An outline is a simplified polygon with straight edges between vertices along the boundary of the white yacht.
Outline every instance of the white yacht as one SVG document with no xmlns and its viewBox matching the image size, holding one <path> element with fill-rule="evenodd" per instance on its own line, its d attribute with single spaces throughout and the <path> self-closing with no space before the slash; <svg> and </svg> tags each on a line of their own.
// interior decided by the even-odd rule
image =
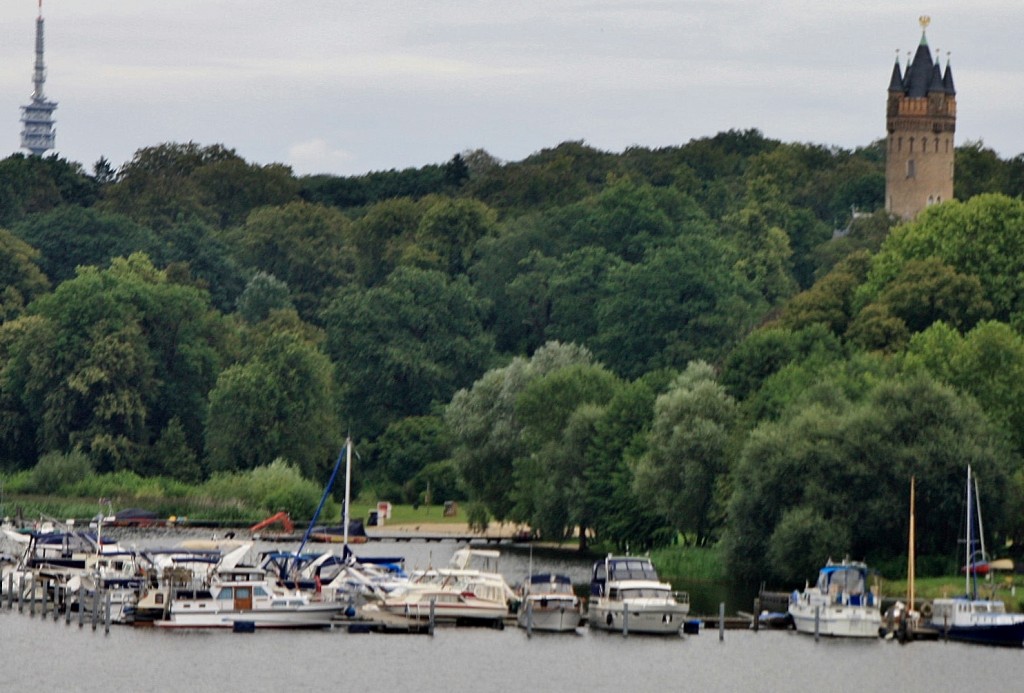
<svg viewBox="0 0 1024 693">
<path fill-rule="evenodd" d="M 574 632 L 581 622 L 582 618 L 580 601 L 573 591 L 570 578 L 566 575 L 544 573 L 532 575 L 524 586 L 523 597 L 517 613 L 517 622 L 519 626 L 532 630 L 556 632 Z"/>
<path fill-rule="evenodd" d="M 671 585 L 660 580 L 650 558 L 629 556 L 617 557 L 609 555 L 602 561 L 596 562 L 593 566 L 588 614 L 588 621 L 591 628 L 632 633 L 665 634 L 679 634 L 689 611 L 689 598 L 687 593 L 673 591 Z"/>
<path fill-rule="evenodd" d="M 821 568 L 816 585 L 807 585 L 802 592 L 794 591 L 791 596 L 788 608 L 797 632 L 825 636 L 878 638 L 882 620 L 879 597 L 867 588 L 868 568 L 863 562 L 844 562 L 836 564 L 830 560 Z"/>
</svg>

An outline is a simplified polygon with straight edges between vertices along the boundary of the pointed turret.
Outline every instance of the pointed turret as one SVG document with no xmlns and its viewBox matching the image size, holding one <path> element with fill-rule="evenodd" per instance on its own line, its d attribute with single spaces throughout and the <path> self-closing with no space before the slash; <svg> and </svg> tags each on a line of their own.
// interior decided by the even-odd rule
<svg viewBox="0 0 1024 693">
<path fill-rule="evenodd" d="M 952 95 L 956 94 L 951 67 L 948 57 L 947 56 L 947 61 L 943 83 L 946 93 Z"/>
<path fill-rule="evenodd" d="M 943 81 L 942 69 L 937 59 L 933 65 L 932 74 L 928 90 L 929 93 L 936 92 L 940 92 L 945 93 L 946 91 Z"/>
<path fill-rule="evenodd" d="M 889 92 L 903 92 L 903 78 L 900 66 L 898 53 L 894 64 L 889 87 Z"/>
</svg>

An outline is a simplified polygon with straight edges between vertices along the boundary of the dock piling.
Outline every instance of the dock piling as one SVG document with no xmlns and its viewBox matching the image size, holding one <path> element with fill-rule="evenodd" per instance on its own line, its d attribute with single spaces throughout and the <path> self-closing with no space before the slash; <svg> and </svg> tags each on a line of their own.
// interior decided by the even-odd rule
<svg viewBox="0 0 1024 693">
<path fill-rule="evenodd" d="M 819 642 L 820 626 L 820 606 L 816 606 L 814 613 L 814 636 L 815 642 Z"/>
<path fill-rule="evenodd" d="M 720 601 L 719 608 L 719 638 L 720 642 L 724 641 L 725 623 L 725 603 Z"/>
</svg>

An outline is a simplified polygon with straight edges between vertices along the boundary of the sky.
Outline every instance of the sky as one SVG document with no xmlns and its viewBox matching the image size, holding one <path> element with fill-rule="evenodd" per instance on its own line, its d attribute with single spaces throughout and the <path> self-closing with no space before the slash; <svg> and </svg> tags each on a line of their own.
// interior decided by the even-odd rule
<svg viewBox="0 0 1024 693">
<path fill-rule="evenodd" d="M 768 138 L 852 149 L 884 137 L 886 91 L 895 57 L 916 49 L 922 33 L 918 17 L 929 14 L 928 44 L 952 63 L 958 100 L 957 143 L 980 140 L 1004 159 L 1024 153 L 1024 64 L 1017 41 L 1024 23 L 1022 0 L 843 0 L 187 0 L 44 0 L 48 98 L 57 102 L 56 153 L 89 169 L 101 156 L 120 167 L 139 149 L 169 142 L 225 145 L 252 164 L 285 163 L 297 174 L 349 175 L 442 163 L 461 151 L 483 149 L 502 161 L 516 161 L 571 139 L 608 152 L 677 146 L 727 130 L 757 128 Z M 0 159 L 19 150 L 21 110 L 31 96 L 37 0 L 0 1 L 0 135 Z"/>
</svg>

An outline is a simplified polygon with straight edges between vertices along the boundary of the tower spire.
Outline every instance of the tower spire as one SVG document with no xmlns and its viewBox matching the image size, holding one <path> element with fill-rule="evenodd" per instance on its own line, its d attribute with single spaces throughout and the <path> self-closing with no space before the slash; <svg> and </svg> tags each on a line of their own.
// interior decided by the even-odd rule
<svg viewBox="0 0 1024 693">
<path fill-rule="evenodd" d="M 42 0 L 38 0 L 39 13 L 36 22 L 35 61 L 33 76 L 34 89 L 29 104 L 22 107 L 22 117 L 23 129 L 21 135 L 21 145 L 35 155 L 41 155 L 53 148 L 55 139 L 54 122 L 52 115 L 58 103 L 46 100 L 44 89 L 46 76 L 44 57 L 44 20 L 42 14 Z"/>
</svg>

